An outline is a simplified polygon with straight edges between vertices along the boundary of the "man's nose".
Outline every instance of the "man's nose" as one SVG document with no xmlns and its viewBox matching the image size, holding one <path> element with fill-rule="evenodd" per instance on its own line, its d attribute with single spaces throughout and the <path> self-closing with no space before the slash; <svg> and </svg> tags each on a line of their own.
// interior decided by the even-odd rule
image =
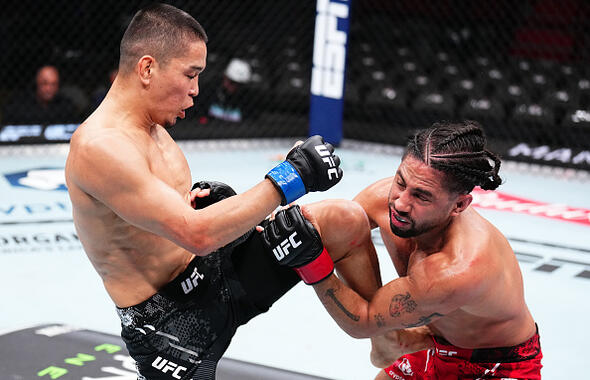
<svg viewBox="0 0 590 380">
<path fill-rule="evenodd" d="M 198 81 L 197 83 L 195 80 L 195 85 L 189 89 L 189 96 L 196 97 L 198 95 L 199 91 Z"/>
<path fill-rule="evenodd" d="M 402 191 L 394 201 L 394 206 L 397 211 L 401 213 L 409 213 L 409 212 L 411 208 L 410 197 L 407 191 Z"/>
</svg>

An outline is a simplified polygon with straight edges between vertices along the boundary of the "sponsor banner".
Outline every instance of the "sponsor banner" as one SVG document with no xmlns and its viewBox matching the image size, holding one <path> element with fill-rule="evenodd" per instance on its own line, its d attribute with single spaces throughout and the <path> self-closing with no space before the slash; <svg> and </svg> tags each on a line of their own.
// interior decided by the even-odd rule
<svg viewBox="0 0 590 380">
<path fill-rule="evenodd" d="M 10 225 L 43 223 L 67 221 L 71 221 L 72 217 L 72 208 L 70 202 L 66 195 L 63 200 L 47 201 L 38 200 L 38 201 L 33 200 L 25 202 L 0 202 L 0 225 L 6 226 Z"/>
<path fill-rule="evenodd" d="M 71 221 L 61 222 L 56 222 L 52 221 L 45 224 L 28 224 L 24 226 L 22 224 L 10 226 L 3 225 L 0 231 L 0 255 L 11 254 L 37 254 L 60 253 L 66 252 L 70 253 L 81 253 L 82 247 L 72 222 Z"/>
<path fill-rule="evenodd" d="M 64 168 L 40 167 L 42 168 L 35 168 L 27 170 L 4 174 L 4 176 L 9 183 L 14 187 L 22 187 L 40 190 L 52 190 L 67 191 L 66 185 Z"/>
<path fill-rule="evenodd" d="M 586 170 L 590 171 L 590 149 L 579 149 L 567 147 L 554 147 L 546 145 L 535 145 L 523 142 L 517 142 L 510 145 L 506 145 L 499 150 L 504 159 L 529 162 L 544 165 L 549 165 L 566 167 Z"/>
<path fill-rule="evenodd" d="M 5 125 L 0 127 L 0 143 L 8 144 L 13 143 L 36 143 L 59 142 L 69 141 L 78 124 L 57 124 L 45 125 L 36 124 L 32 125 Z"/>
<path fill-rule="evenodd" d="M 322 135 L 326 141 L 336 145 L 340 144 L 342 137 L 343 100 L 344 90 L 346 53 L 348 37 L 350 6 L 350 0 L 316 0 L 316 15 L 311 86 L 310 123 L 309 135 Z"/>
<path fill-rule="evenodd" d="M 475 188 L 472 193 L 473 197 L 472 205 L 479 208 L 506 211 L 544 217 L 564 221 L 568 221 L 590 226 L 590 209 L 571 207 L 564 204 L 556 203 L 546 203 L 518 197 L 497 191 L 485 191 L 480 188 Z"/>
</svg>

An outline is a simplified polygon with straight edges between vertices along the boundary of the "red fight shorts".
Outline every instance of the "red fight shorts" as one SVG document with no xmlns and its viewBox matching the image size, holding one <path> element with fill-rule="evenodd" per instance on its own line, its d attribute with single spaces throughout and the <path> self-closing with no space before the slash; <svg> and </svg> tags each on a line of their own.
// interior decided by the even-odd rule
<svg viewBox="0 0 590 380">
<path fill-rule="evenodd" d="M 538 332 L 525 342 L 516 346 L 510 347 L 475 349 L 465 349 L 454 346 L 441 337 L 433 337 L 435 348 L 401 356 L 394 364 L 384 370 L 391 378 L 397 380 L 450 380 L 473 379 L 502 379 L 511 380 L 522 379 L 533 380 L 542 379 L 540 374 L 542 354 L 540 344 Z"/>
</svg>

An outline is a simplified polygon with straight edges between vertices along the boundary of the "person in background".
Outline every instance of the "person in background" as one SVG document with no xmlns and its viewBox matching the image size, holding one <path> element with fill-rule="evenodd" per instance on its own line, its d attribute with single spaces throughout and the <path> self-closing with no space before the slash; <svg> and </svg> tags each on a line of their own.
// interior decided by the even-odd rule
<svg viewBox="0 0 590 380">
<path fill-rule="evenodd" d="M 214 119 L 237 123 L 241 122 L 248 118 L 252 117 L 253 111 L 250 105 L 252 100 L 248 95 L 248 85 L 252 78 L 252 69 L 249 63 L 242 59 L 234 58 L 229 63 L 223 73 L 221 84 L 215 91 L 207 92 L 207 94 L 211 94 L 208 98 L 205 96 L 199 98 L 199 103 L 196 110 L 197 115 L 201 124 L 205 124 Z"/>
<path fill-rule="evenodd" d="M 39 68 L 35 77 L 35 91 L 15 95 L 8 103 L 3 112 L 3 124 L 46 124 L 76 122 L 79 118 L 75 107 L 71 101 L 60 94 L 60 75 L 58 69 L 52 65 L 44 65 Z"/>
</svg>

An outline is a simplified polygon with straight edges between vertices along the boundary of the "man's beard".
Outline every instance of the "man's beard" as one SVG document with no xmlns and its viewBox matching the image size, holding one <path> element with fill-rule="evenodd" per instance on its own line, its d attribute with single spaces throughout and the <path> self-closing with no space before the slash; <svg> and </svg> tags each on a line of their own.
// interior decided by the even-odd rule
<svg viewBox="0 0 590 380">
<path fill-rule="evenodd" d="M 389 213 L 390 223 L 390 228 L 393 233 L 397 236 L 403 238 L 409 238 L 418 236 L 431 230 L 436 226 L 433 224 L 428 224 L 420 226 L 416 226 L 414 221 L 408 218 L 404 217 L 404 219 L 410 220 L 410 225 L 409 223 L 410 228 L 406 229 L 401 229 L 394 225 L 391 219 L 392 217 L 391 209 Z"/>
</svg>

